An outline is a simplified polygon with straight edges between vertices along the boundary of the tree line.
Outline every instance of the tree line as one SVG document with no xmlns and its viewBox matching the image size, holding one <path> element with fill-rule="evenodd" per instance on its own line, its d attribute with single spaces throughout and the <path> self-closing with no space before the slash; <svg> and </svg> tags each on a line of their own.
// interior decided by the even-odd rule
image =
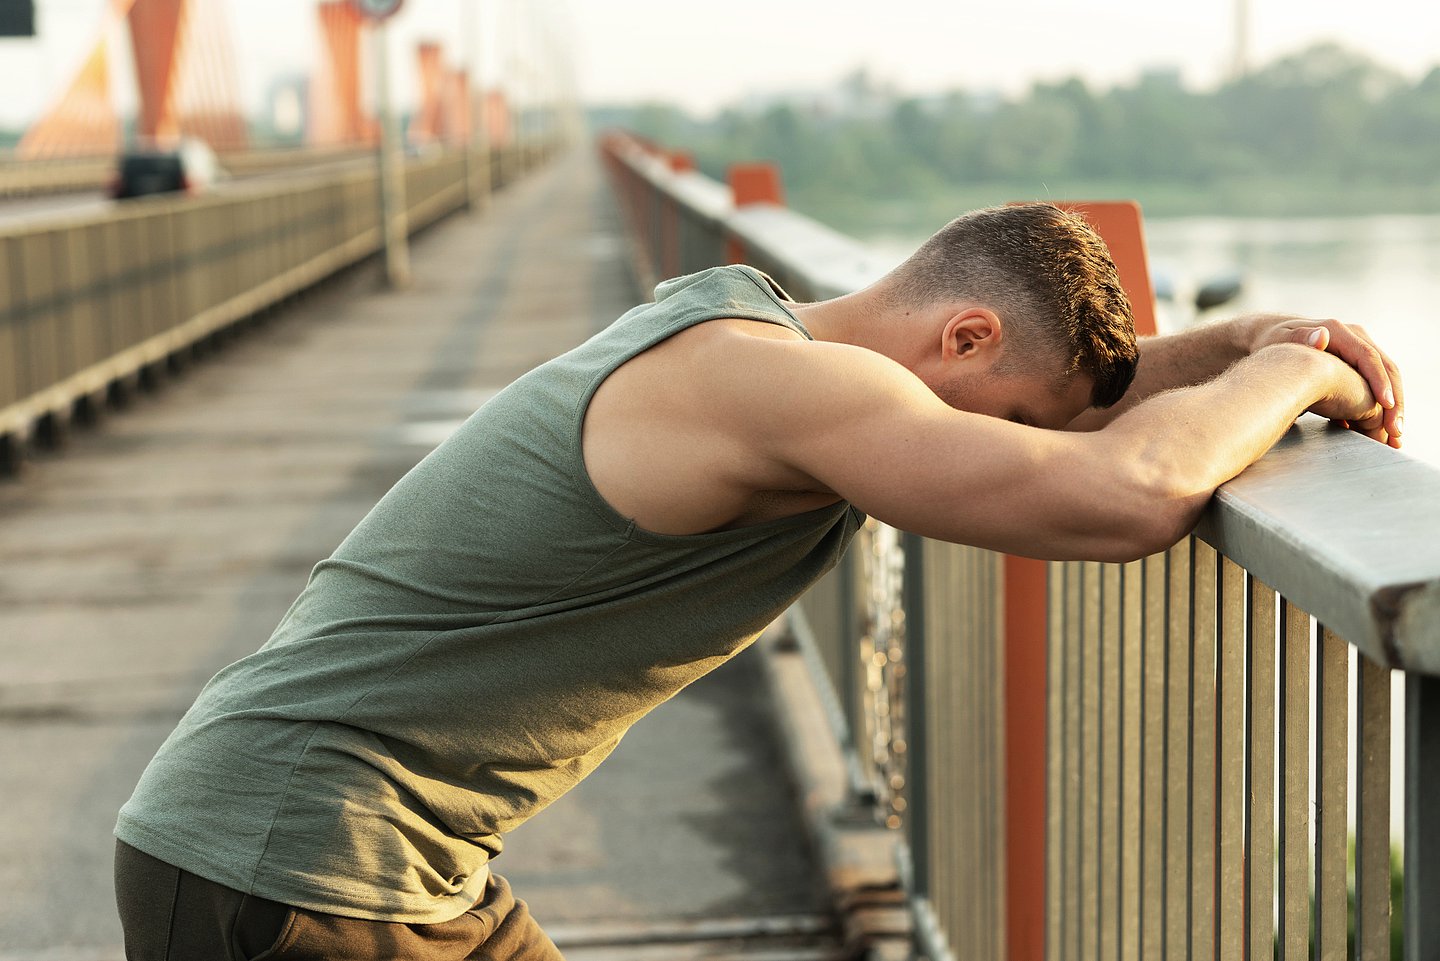
<svg viewBox="0 0 1440 961">
<path fill-rule="evenodd" d="M 1175 73 L 1149 72 L 1130 84 L 1097 91 L 1079 79 L 1037 84 L 1021 97 L 984 98 L 960 89 L 929 97 L 886 96 L 860 74 L 846 80 L 838 109 L 811 103 L 775 102 L 761 109 L 730 108 L 704 121 L 664 103 L 600 112 L 600 123 L 622 124 L 665 144 L 693 152 L 701 169 L 720 180 L 731 162 L 764 159 L 780 163 L 790 192 L 811 206 L 835 205 L 854 192 L 913 199 L 993 187 L 997 197 L 1020 190 L 1037 196 L 1050 189 L 1147 196 L 1176 212 L 1241 212 L 1363 212 L 1370 209 L 1440 211 L 1440 66 L 1415 82 L 1363 55 L 1330 43 L 1284 57 L 1207 92 L 1187 89 Z"/>
</svg>

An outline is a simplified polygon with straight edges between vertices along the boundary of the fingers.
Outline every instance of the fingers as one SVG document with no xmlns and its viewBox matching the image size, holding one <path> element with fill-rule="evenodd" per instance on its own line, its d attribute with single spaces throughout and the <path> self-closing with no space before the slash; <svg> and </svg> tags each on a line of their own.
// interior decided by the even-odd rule
<svg viewBox="0 0 1440 961">
<path fill-rule="evenodd" d="M 1391 403 L 1387 404 L 1384 419 L 1384 428 L 1387 435 L 1386 442 L 1398 449 L 1401 445 L 1401 435 L 1403 431 L 1404 399 L 1403 382 L 1397 365 L 1375 342 L 1372 336 L 1361 325 L 1350 325 L 1352 331 L 1372 347 L 1385 368 L 1393 392 L 1390 398 Z"/>
<path fill-rule="evenodd" d="M 1341 419 L 1335 419 L 1333 423 L 1342 428 L 1360 434 L 1383 444 L 1395 446 L 1395 439 L 1386 429 L 1384 425 L 1385 409 L 1377 405 L 1371 413 L 1361 418 Z"/>
<path fill-rule="evenodd" d="M 1383 427 L 1379 427 L 1371 429 L 1365 429 L 1352 425 L 1351 429 L 1371 439 L 1379 442 L 1383 444 L 1390 444 L 1393 439 L 1388 434 Z"/>
<path fill-rule="evenodd" d="M 1364 378 L 1383 409 L 1383 424 L 1387 444 L 1399 448 L 1403 431 L 1404 395 L 1398 367 L 1390 357 L 1380 350 L 1366 330 L 1358 325 L 1348 325 L 1332 319 L 1314 328 L 1306 335 L 1306 343 L 1317 349 L 1326 350 L 1353 366 Z"/>
<path fill-rule="evenodd" d="M 1347 428 L 1386 445 L 1391 443 L 1391 436 L 1385 426 L 1389 410 L 1369 399 L 1370 409 L 1360 416 L 1348 418 L 1344 423 Z"/>
<path fill-rule="evenodd" d="M 1351 429 L 1370 435 L 1374 432 L 1384 430 L 1385 410 L 1377 406 L 1370 414 L 1360 418 L 1348 418 L 1348 424 Z"/>
<path fill-rule="evenodd" d="M 1374 395 L 1386 409 L 1395 407 L 1394 393 L 1385 359 L 1368 335 L 1360 328 L 1332 320 L 1324 323 L 1330 334 L 1328 351 L 1337 355 L 1357 369 L 1366 380 Z"/>
<path fill-rule="evenodd" d="M 1401 436 L 1403 432 L 1404 396 L 1403 380 L 1397 365 L 1388 355 L 1376 345 L 1376 349 L 1386 367 L 1393 391 L 1394 405 L 1387 410 L 1384 427 L 1389 435 L 1389 443 L 1394 447 L 1399 448 L 1401 444 Z M 1361 328 L 1357 328 L 1360 334 L 1368 338 L 1369 334 Z"/>
</svg>

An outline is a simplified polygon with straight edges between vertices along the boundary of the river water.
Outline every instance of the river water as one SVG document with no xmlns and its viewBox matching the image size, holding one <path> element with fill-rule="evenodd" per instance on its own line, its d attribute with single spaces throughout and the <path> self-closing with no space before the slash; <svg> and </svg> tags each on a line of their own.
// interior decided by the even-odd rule
<svg viewBox="0 0 1440 961">
<path fill-rule="evenodd" d="M 1405 451 L 1440 467 L 1440 257 L 1440 216 L 1378 216 L 1354 218 L 1154 218 L 1145 223 L 1153 273 L 1169 275 L 1180 291 L 1226 271 L 1240 270 L 1244 284 L 1241 297 L 1201 317 L 1174 304 L 1160 304 L 1162 330 L 1261 309 L 1363 324 L 1401 367 L 1406 395 Z M 887 235 L 865 238 L 897 261 L 924 239 L 923 232 L 910 236 Z"/>
<path fill-rule="evenodd" d="M 1440 466 L 1440 345 L 1436 341 L 1437 310 L 1440 306 L 1440 216 L 1391 216 L 1356 218 L 1270 219 L 1203 218 L 1156 219 L 1147 224 L 1147 237 L 1153 268 L 1180 278 L 1201 279 L 1227 269 L 1240 268 L 1246 285 L 1240 298 L 1214 312 L 1219 315 L 1252 310 L 1283 311 L 1362 324 L 1400 365 L 1406 391 L 1406 451 Z"/>
</svg>

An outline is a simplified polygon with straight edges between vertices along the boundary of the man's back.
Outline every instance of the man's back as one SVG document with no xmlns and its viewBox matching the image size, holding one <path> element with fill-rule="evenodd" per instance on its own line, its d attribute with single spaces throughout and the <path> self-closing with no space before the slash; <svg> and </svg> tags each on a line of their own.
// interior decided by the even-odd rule
<svg viewBox="0 0 1440 961">
<path fill-rule="evenodd" d="M 356 917 L 417 922 L 447 921 L 476 903 L 502 835 L 568 789 L 606 756 L 631 722 L 742 647 L 837 560 L 860 520 L 844 502 L 728 530 L 677 536 L 648 532 L 608 503 L 589 481 L 580 443 L 588 399 L 611 372 L 655 344 L 713 318 L 746 317 L 801 340 L 806 333 L 758 273 L 723 268 L 663 286 L 659 304 L 638 308 L 590 342 L 526 375 L 496 397 L 395 487 L 314 575 L 266 647 L 217 675 L 151 765 L 116 828 L 122 841 L 219 884 L 284 903 Z"/>
</svg>

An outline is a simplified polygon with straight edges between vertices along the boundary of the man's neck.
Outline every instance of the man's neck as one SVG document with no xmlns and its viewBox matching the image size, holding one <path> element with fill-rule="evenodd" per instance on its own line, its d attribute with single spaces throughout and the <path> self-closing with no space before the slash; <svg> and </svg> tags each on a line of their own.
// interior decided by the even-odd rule
<svg viewBox="0 0 1440 961">
<path fill-rule="evenodd" d="M 827 301 L 795 305 L 792 310 L 816 340 L 859 346 L 883 354 L 905 364 L 907 351 L 913 348 L 913 316 L 893 316 L 887 312 L 871 287 Z"/>
</svg>

